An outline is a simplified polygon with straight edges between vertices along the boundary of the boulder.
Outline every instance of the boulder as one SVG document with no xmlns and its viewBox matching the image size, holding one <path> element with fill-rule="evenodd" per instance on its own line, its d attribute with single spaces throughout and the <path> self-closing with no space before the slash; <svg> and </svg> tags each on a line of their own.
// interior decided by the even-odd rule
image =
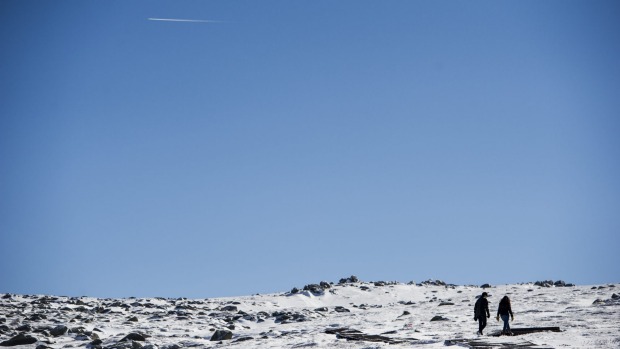
<svg viewBox="0 0 620 349">
<path fill-rule="evenodd" d="M 213 341 L 231 340 L 233 336 L 233 334 L 231 331 L 227 330 L 216 330 L 212 336 L 210 340 Z"/>
<path fill-rule="evenodd" d="M 15 346 L 20 345 L 33 344 L 37 342 L 38 340 L 34 337 L 24 334 L 20 334 L 18 335 L 0 343 L 0 346 Z"/>
<path fill-rule="evenodd" d="M 64 325 L 59 325 L 50 330 L 49 333 L 54 337 L 62 336 L 68 332 L 68 327 Z"/>
<path fill-rule="evenodd" d="M 360 282 L 359 281 L 359 279 L 355 276 L 353 275 L 348 278 L 342 278 L 339 280 L 339 284 L 356 283 Z"/>
<path fill-rule="evenodd" d="M 120 340 L 120 342 L 129 341 L 146 341 L 146 337 L 143 335 L 139 333 L 130 333 L 124 337 Z"/>
<path fill-rule="evenodd" d="M 237 306 L 232 305 L 228 305 L 221 308 L 222 311 L 233 312 L 237 312 L 238 310 Z"/>
</svg>

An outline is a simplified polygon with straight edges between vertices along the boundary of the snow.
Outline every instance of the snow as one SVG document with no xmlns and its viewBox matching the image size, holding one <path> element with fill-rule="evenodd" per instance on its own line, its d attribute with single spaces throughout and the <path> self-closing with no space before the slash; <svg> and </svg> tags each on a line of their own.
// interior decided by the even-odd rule
<svg viewBox="0 0 620 349">
<path fill-rule="evenodd" d="M 492 344 L 508 343 L 514 345 L 527 343 L 544 348 L 620 348 L 620 302 L 611 300 L 612 293 L 620 293 L 620 288 L 615 285 L 560 287 L 537 287 L 532 284 L 504 285 L 483 289 L 476 286 L 443 286 L 396 284 L 381 286 L 362 282 L 332 286 L 319 296 L 306 290 L 295 294 L 285 293 L 211 299 L 110 299 L 60 297 L 43 305 L 32 302 L 45 297 L 20 295 L 0 299 L 0 324 L 10 329 L 0 333 L 0 343 L 17 334 L 15 328 L 28 323 L 34 329 L 52 328 L 63 323 L 69 328 L 84 327 L 87 334 L 95 332 L 102 341 L 101 348 L 117 347 L 120 339 L 133 332 L 149 335 L 146 341 L 134 344 L 164 349 L 173 347 L 240 348 L 438 348 L 453 344 L 457 347 L 468 347 L 471 341 L 483 341 Z M 502 329 L 502 323 L 495 320 L 498 302 L 505 294 L 511 298 L 515 318 L 510 327 L 560 327 L 562 332 L 544 332 L 515 336 L 489 336 Z M 96 348 L 90 345 L 92 337 L 81 340 L 75 332 L 52 338 L 34 330 L 29 333 L 38 339 L 38 343 L 18 346 L 24 349 L 35 349 L 39 344 L 54 348 Z M 477 322 L 473 320 L 473 303 L 483 291 L 488 292 L 491 315 L 484 336 L 477 336 Z M 347 340 L 324 331 L 340 328 L 356 329 L 366 335 L 378 335 L 403 341 L 397 344 Z M 227 329 L 234 325 L 232 340 L 210 341 L 215 329 Z M 297 314 L 308 321 L 281 322 L 273 315 L 277 312 Z M 47 319 L 29 320 L 33 314 L 45 314 Z M 238 311 L 222 311 L 223 306 L 235 305 Z M 444 317 L 447 321 L 429 321 L 436 315 Z M 335 307 L 343 307 L 349 311 L 337 312 Z M 230 318 L 236 315 L 241 317 L 231 323 Z M 108 312 L 98 314 L 97 307 Z M 597 298 L 606 302 L 594 304 Z M 443 302 L 453 303 L 449 305 L 439 305 Z M 317 310 L 327 306 L 327 311 Z M 138 321 L 128 321 L 135 316 Z"/>
</svg>

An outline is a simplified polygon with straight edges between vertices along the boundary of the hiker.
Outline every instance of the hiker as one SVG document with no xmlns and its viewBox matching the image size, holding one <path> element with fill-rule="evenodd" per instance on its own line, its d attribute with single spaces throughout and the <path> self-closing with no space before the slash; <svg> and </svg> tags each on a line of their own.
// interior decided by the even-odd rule
<svg viewBox="0 0 620 349">
<path fill-rule="evenodd" d="M 511 321 L 514 321 L 514 316 L 511 308 L 511 304 L 510 300 L 508 296 L 504 296 L 500 301 L 496 318 L 498 322 L 501 315 L 504 325 L 502 332 L 502 334 L 508 335 L 512 335 L 509 324 L 509 314 Z"/>
<path fill-rule="evenodd" d="M 487 301 L 488 294 L 484 291 L 476 302 L 474 308 L 474 320 L 477 320 L 479 323 L 479 331 L 477 332 L 479 335 L 483 335 L 483 330 L 486 326 L 487 322 L 487 318 L 490 318 L 490 315 L 488 305 L 488 299 Z"/>
</svg>

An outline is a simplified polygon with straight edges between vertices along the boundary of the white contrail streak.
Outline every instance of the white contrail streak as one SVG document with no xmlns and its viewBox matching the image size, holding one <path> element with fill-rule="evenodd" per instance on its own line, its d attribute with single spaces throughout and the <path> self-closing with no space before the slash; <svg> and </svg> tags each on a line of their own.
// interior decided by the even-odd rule
<svg viewBox="0 0 620 349">
<path fill-rule="evenodd" d="M 200 23 L 223 23 L 222 21 L 212 20 L 189 19 L 184 19 L 166 18 L 148 18 L 148 20 L 153 21 L 160 21 L 177 22 L 181 22 Z"/>
</svg>

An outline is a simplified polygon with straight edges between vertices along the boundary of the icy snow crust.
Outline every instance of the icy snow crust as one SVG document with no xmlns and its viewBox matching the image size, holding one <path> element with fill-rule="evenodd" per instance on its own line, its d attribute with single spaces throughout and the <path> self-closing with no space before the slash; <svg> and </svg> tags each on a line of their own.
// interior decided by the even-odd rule
<svg viewBox="0 0 620 349">
<path fill-rule="evenodd" d="M 484 336 L 477 336 L 477 322 L 473 320 L 473 305 L 483 289 L 471 286 L 441 286 L 397 284 L 382 286 L 362 282 L 333 286 L 318 296 L 306 290 L 296 294 L 284 293 L 231 298 L 203 299 L 135 299 L 111 299 L 13 295 L 0 299 L 0 342 L 8 340 L 21 332 L 36 338 L 37 343 L 17 346 L 24 349 L 48 348 L 136 349 L 142 346 L 146 349 L 176 349 L 186 347 L 217 348 L 437 348 L 452 345 L 467 347 L 474 341 L 496 344 L 528 345 L 535 348 L 620 348 L 620 303 L 611 296 L 620 291 L 616 285 L 539 288 L 531 284 L 497 286 L 485 289 L 490 295 L 489 300 L 491 315 Z M 563 332 L 545 332 L 509 337 L 489 336 L 503 327 L 495 318 L 499 301 L 505 294 L 511 298 L 515 319 L 511 327 L 559 327 Z M 325 330 L 341 328 L 357 330 L 367 335 L 380 335 L 402 341 L 395 344 L 380 342 L 347 340 Z M 228 330 L 233 333 L 232 340 L 210 341 L 215 330 Z M 131 332 L 146 336 L 146 341 L 120 341 Z M 50 335 L 50 330 L 60 325 L 68 326 L 69 331 L 57 337 Z M 430 321 L 435 315 L 448 319 L 443 321 Z M 29 328 L 16 329 L 28 324 Z"/>
</svg>

